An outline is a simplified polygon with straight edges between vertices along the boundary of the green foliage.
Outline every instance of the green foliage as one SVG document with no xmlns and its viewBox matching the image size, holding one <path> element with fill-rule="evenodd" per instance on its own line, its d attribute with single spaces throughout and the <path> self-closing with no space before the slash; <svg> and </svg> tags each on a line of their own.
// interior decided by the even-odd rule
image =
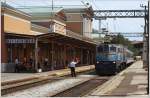
<svg viewBox="0 0 150 98">
<path fill-rule="evenodd" d="M 130 41 L 126 38 L 124 38 L 124 36 L 120 34 L 116 35 L 118 36 L 114 36 L 110 43 L 115 44 L 121 44 L 128 47 L 128 49 L 134 53 L 134 55 L 137 55 L 139 51 L 140 50 L 138 50 L 134 47 L 133 46 L 131 43 L 131 41 Z"/>
<path fill-rule="evenodd" d="M 123 35 L 119 34 L 117 36 L 113 36 L 115 37 L 111 40 L 111 43 L 116 44 L 122 44 L 126 46 L 128 43 L 129 42 L 127 38 L 126 40 Z"/>
<path fill-rule="evenodd" d="M 99 33 L 99 31 L 95 29 L 92 29 L 92 33 Z"/>
</svg>

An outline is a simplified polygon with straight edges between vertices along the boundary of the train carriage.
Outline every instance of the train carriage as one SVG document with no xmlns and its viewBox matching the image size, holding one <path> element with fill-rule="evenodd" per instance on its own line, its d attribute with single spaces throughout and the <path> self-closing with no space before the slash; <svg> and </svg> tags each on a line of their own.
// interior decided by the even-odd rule
<svg viewBox="0 0 150 98">
<path fill-rule="evenodd" d="M 131 60 L 133 53 L 126 48 L 122 45 L 110 44 L 102 44 L 98 46 L 97 45 L 96 56 L 96 61 L 95 68 L 97 73 L 100 74 L 114 74 L 122 70 L 127 67 L 128 63 L 129 63 L 133 62 L 132 58 Z"/>
</svg>

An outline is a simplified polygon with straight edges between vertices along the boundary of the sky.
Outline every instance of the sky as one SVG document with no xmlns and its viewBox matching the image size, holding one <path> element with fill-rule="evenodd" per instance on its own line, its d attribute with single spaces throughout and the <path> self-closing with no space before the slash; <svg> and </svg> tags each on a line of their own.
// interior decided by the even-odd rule
<svg viewBox="0 0 150 98">
<path fill-rule="evenodd" d="M 140 7 L 140 3 L 141 4 L 147 5 L 147 1 L 149 0 L 53 0 L 54 2 L 54 6 L 57 5 L 83 5 L 88 2 L 92 6 L 94 10 L 125 10 L 140 9 L 144 9 Z M 111 18 L 113 19 L 102 20 L 101 25 L 102 28 L 104 28 L 108 27 L 108 30 L 112 32 L 143 32 L 144 30 L 143 26 L 144 24 L 144 19 L 140 18 L 115 18 L 117 19 Z M 2 0 L 5 1 L 9 4 L 13 5 L 14 6 L 21 6 L 28 5 L 26 6 L 39 5 L 37 6 L 42 5 L 50 5 L 52 4 L 52 0 Z M 95 20 L 93 22 L 93 27 L 94 29 L 98 29 L 98 22 L 99 21 Z M 128 39 L 133 40 L 140 40 L 144 39 L 141 37 L 140 39 L 139 37 L 135 38 L 136 37 L 132 38 L 131 37 Z"/>
</svg>

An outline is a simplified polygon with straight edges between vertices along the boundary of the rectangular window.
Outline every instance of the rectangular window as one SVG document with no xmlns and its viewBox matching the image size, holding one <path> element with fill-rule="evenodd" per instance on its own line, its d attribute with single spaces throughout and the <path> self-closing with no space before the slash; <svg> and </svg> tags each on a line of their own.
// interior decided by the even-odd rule
<svg viewBox="0 0 150 98">
<path fill-rule="evenodd" d="M 105 52 L 109 52 L 109 46 L 108 45 L 104 45 L 103 50 Z"/>
<path fill-rule="evenodd" d="M 110 52 L 116 52 L 116 47 L 111 46 L 110 48 Z"/>
<path fill-rule="evenodd" d="M 98 47 L 98 52 L 103 52 L 103 47 L 101 46 Z"/>
</svg>

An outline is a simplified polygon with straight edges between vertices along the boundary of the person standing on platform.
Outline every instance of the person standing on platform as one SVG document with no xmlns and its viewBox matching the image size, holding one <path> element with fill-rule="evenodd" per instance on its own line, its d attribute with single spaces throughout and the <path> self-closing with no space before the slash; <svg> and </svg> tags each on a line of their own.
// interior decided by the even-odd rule
<svg viewBox="0 0 150 98">
<path fill-rule="evenodd" d="M 47 56 L 44 60 L 44 66 L 47 66 L 48 64 L 48 60 Z"/>
<path fill-rule="evenodd" d="M 32 67 L 33 63 L 33 58 L 34 57 L 30 56 L 29 61 L 29 66 Z"/>
<path fill-rule="evenodd" d="M 68 64 L 69 69 L 70 67 L 71 75 L 72 77 L 76 77 L 76 73 L 75 70 L 76 64 L 80 61 L 78 59 L 74 60 L 76 59 L 71 59 L 73 60 L 69 63 L 71 64 Z"/>
<path fill-rule="evenodd" d="M 23 70 L 26 70 L 27 62 L 27 58 L 25 56 L 23 59 L 23 64 L 22 62 L 23 66 L 22 64 Z"/>
<path fill-rule="evenodd" d="M 19 61 L 17 57 L 15 59 L 15 72 L 19 72 Z"/>
</svg>

